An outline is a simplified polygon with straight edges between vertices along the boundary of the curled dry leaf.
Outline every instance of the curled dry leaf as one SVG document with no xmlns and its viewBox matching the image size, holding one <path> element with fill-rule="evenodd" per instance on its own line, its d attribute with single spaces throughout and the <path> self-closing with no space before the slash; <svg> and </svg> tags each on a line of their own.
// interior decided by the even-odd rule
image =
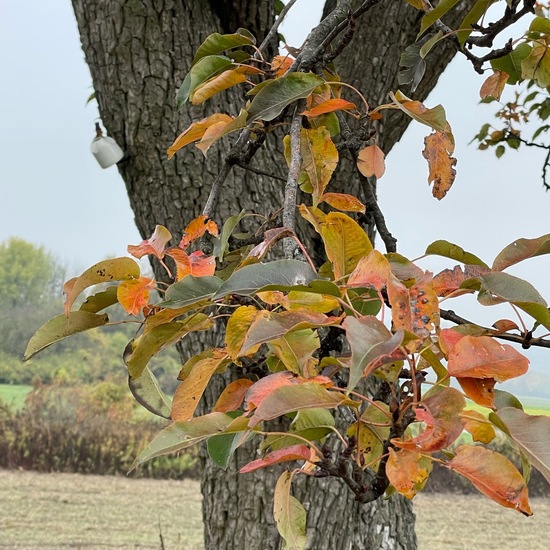
<svg viewBox="0 0 550 550">
<path fill-rule="evenodd" d="M 453 184 L 456 174 L 455 167 L 457 160 L 451 156 L 454 151 L 454 141 L 450 132 L 446 132 L 436 131 L 425 138 L 425 147 L 422 153 L 428 162 L 429 168 L 428 184 L 433 183 L 432 195 L 439 200 L 445 196 Z"/>
</svg>

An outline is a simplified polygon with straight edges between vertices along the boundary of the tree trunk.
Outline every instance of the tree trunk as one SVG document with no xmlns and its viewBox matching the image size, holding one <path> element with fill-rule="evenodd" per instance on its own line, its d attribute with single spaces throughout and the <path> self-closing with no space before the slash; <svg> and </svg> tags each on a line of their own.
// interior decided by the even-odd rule
<svg viewBox="0 0 550 550">
<path fill-rule="evenodd" d="M 167 162 L 166 150 L 177 135 L 193 121 L 217 111 L 235 115 L 243 100 L 242 90 L 232 90 L 207 103 L 207 107 L 187 107 L 178 113 L 175 107 L 175 93 L 187 72 L 195 51 L 201 42 L 212 32 L 234 32 L 238 26 L 247 28 L 261 40 L 274 20 L 274 0 L 109 0 L 72 0 L 86 60 L 90 68 L 102 119 L 109 133 L 129 153 L 129 160 L 119 165 L 141 235 L 148 239 L 157 223 L 166 226 L 176 236 L 180 235 L 185 225 L 202 211 L 211 183 L 217 174 L 227 150 L 227 141 L 211 149 L 206 160 L 198 149 L 190 146 Z M 367 505 L 358 505 L 345 486 L 337 480 L 308 480 L 296 488 L 308 512 L 308 544 L 310 549 L 415 549 L 414 514 L 409 502 L 397 497 Z M 205 465 L 202 486 L 204 499 L 205 549 L 277 549 L 280 543 L 272 518 L 272 493 L 279 471 L 265 469 L 254 474 L 236 475 L 237 468 L 256 457 L 250 447 L 237 453 L 228 472 L 223 472 L 210 464 Z M 399 57 L 405 46 L 413 42 L 417 31 L 418 15 L 404 0 L 381 4 L 358 23 L 358 30 L 354 42 L 338 61 L 343 78 L 361 90 L 372 104 L 385 101 L 388 91 L 395 89 Z M 226 181 L 218 209 L 217 219 L 222 220 L 242 210 L 269 214 L 282 205 L 283 191 L 280 181 L 235 168 Z M 379 130 L 380 143 L 386 154 L 406 129 L 408 120 L 398 115 L 389 118 Z M 251 163 L 280 176 L 285 163 L 281 148 L 264 148 Z M 450 50 L 430 67 L 417 96 L 425 97 L 452 56 Z M 334 187 L 356 192 L 360 186 L 349 161 L 335 178 Z M 211 407 L 216 397 L 216 387 L 211 387 L 205 396 L 206 406 Z M 195 345 L 213 345 L 212 335 L 206 334 Z"/>
</svg>

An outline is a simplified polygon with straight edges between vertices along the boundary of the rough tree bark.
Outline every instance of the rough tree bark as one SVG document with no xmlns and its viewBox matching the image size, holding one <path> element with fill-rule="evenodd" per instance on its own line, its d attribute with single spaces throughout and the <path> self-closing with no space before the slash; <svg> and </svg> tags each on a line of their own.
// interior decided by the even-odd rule
<svg viewBox="0 0 550 550">
<path fill-rule="evenodd" d="M 118 166 L 125 183 L 138 228 L 144 239 L 150 236 L 156 224 L 167 226 L 175 236 L 180 234 L 187 222 L 200 213 L 212 181 L 217 174 L 227 148 L 223 145 L 211 148 L 206 162 L 200 150 L 190 147 L 167 162 L 166 150 L 176 136 L 193 121 L 216 111 L 236 115 L 243 98 L 241 90 L 231 91 L 201 107 L 186 108 L 181 113 L 175 109 L 175 93 L 184 78 L 197 47 L 212 32 L 233 32 L 239 27 L 247 28 L 261 40 L 274 21 L 274 0 L 72 0 L 86 60 L 90 68 L 102 120 L 109 133 L 129 154 L 129 160 Z M 315 480 L 298 488 L 301 500 L 308 510 L 309 547 L 313 549 L 415 549 L 414 518 L 410 504 L 399 498 L 363 505 L 356 504 L 345 486 L 337 480 Z M 228 473 L 205 465 L 202 486 L 204 499 L 205 547 L 228 550 L 277 549 L 279 542 L 272 516 L 272 492 L 278 472 L 263 470 L 254 475 L 236 476 L 236 468 L 252 459 L 251 449 L 238 452 Z M 337 62 L 343 78 L 361 90 L 372 104 L 385 101 L 388 91 L 397 89 L 396 78 L 400 56 L 405 46 L 413 42 L 418 28 L 418 14 L 402 0 L 393 0 L 379 5 L 360 20 L 354 41 Z M 282 186 L 279 181 L 235 168 L 226 182 L 217 213 L 218 221 L 243 210 L 268 214 L 282 205 Z M 395 114 L 380 129 L 380 143 L 386 154 L 400 138 L 409 121 Z M 448 48 L 429 69 L 416 97 L 424 99 L 453 55 Z M 284 161 L 281 150 L 264 148 L 252 162 L 269 172 L 280 175 Z M 332 186 L 361 194 L 352 167 L 349 162 L 340 170 Z M 212 389 L 204 399 L 212 405 L 215 396 Z"/>
</svg>

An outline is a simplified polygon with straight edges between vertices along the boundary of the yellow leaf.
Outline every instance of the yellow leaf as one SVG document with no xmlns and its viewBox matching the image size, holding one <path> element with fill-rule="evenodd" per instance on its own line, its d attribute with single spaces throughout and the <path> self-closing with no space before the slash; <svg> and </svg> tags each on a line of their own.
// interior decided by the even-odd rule
<svg viewBox="0 0 550 550">
<path fill-rule="evenodd" d="M 451 136 L 448 132 L 444 132 L 436 131 L 425 138 L 425 148 L 422 153 L 424 157 L 428 160 L 429 170 L 428 183 L 433 183 L 432 195 L 440 201 L 447 193 L 453 184 L 456 175 L 456 171 L 454 167 L 457 159 L 451 156 L 454 151 L 454 143 Z"/>
<path fill-rule="evenodd" d="M 496 434 L 494 429 L 490 422 L 479 412 L 472 410 L 464 410 L 461 414 L 461 420 L 464 426 L 465 430 L 469 432 L 472 436 L 474 441 L 478 441 L 487 444 L 493 440 Z"/>
<path fill-rule="evenodd" d="M 365 212 L 365 207 L 356 196 L 340 193 L 324 193 L 321 198 L 321 202 L 325 202 L 337 210 L 353 212 Z"/>
<path fill-rule="evenodd" d="M 385 171 L 385 163 L 384 161 L 385 157 L 383 151 L 376 145 L 371 145 L 360 150 L 358 154 L 357 165 L 359 170 L 364 176 L 369 177 L 374 176 L 378 179 L 382 177 Z"/>
<path fill-rule="evenodd" d="M 428 476 L 430 467 L 421 467 L 422 456 L 416 452 L 403 449 L 396 452 L 394 449 L 390 448 L 386 471 L 388 478 L 392 485 L 397 491 L 408 499 L 412 499 L 418 490 L 422 487 Z M 431 463 L 427 462 L 426 466 Z"/>
<path fill-rule="evenodd" d="M 197 105 L 202 103 L 211 97 L 222 91 L 230 88 L 238 84 L 246 81 L 246 76 L 239 71 L 231 69 L 233 70 L 227 70 L 205 82 L 198 87 L 191 93 L 190 98 L 192 104 Z"/>
<path fill-rule="evenodd" d="M 251 325 L 256 318 L 260 311 L 253 306 L 240 306 L 230 317 L 227 324 L 225 336 L 225 343 L 227 348 L 227 352 L 232 361 L 239 365 L 238 359 L 240 351 L 247 333 Z M 259 347 L 259 345 L 251 349 L 248 354 L 252 354 L 256 352 Z"/>
</svg>

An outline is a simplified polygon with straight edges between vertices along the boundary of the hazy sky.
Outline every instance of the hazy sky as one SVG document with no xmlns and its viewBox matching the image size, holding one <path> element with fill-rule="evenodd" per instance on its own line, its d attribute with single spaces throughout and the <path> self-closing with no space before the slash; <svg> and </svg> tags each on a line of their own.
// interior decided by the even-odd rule
<svg viewBox="0 0 550 550">
<path fill-rule="evenodd" d="M 97 116 L 96 104 L 84 105 L 91 91 L 91 78 L 84 61 L 69 0 L 3 0 L 0 9 L 0 65 L 2 69 L 2 85 L 0 89 L 0 241 L 14 235 L 42 244 L 76 268 L 86 267 L 108 255 L 125 255 L 127 245 L 140 242 L 123 184 L 115 167 L 102 170 L 89 152 Z M 492 107 L 478 105 L 478 92 L 484 78 L 476 74 L 462 57 L 458 57 L 444 74 L 426 105 L 444 104 L 456 138 L 457 178 L 453 188 L 441 203 L 432 197 L 427 184 L 427 165 L 421 154 L 427 127 L 413 123 L 405 136 L 389 155 L 386 174 L 379 182 L 380 201 L 390 229 L 398 239 L 401 253 L 412 258 L 420 256 L 429 243 L 437 239 L 447 239 L 460 245 L 490 262 L 502 247 L 519 237 L 535 237 L 550 232 L 549 214 L 550 194 L 543 192 L 540 173 L 543 155 L 536 150 L 509 151 L 498 161 L 492 152 L 482 152 L 468 144 L 483 122 L 491 120 Z M 318 20 L 322 3 L 318 0 L 300 0 L 291 13 L 292 26 L 284 29 L 288 42 L 299 46 L 308 28 Z M 524 267 L 511 272 L 527 278 L 550 299 L 550 258 L 546 256 L 527 262 Z M 442 264 L 424 260 L 423 267 L 437 270 Z"/>
</svg>

